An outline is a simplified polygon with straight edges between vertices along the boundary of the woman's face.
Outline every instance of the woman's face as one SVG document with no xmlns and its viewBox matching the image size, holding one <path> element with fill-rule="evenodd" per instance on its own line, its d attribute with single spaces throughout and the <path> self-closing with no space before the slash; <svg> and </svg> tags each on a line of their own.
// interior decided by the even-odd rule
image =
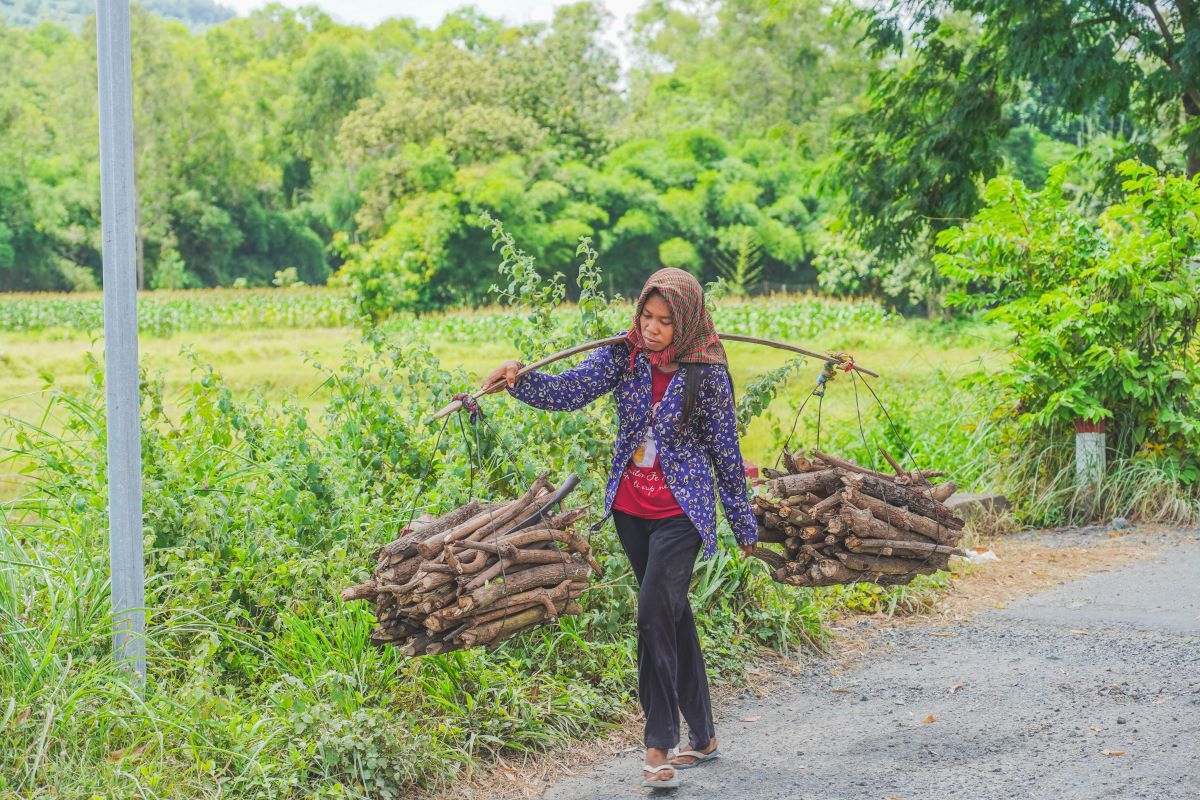
<svg viewBox="0 0 1200 800">
<path fill-rule="evenodd" d="M 640 318 L 640 330 L 647 349 L 653 352 L 662 351 L 672 343 L 674 338 L 674 322 L 669 305 L 662 296 L 656 290 L 646 299 Z"/>
</svg>

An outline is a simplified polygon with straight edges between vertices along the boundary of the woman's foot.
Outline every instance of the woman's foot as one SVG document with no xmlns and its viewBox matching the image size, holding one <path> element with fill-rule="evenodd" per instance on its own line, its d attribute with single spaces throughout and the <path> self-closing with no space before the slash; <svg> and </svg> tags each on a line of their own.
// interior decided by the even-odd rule
<svg viewBox="0 0 1200 800">
<path fill-rule="evenodd" d="M 643 776 L 643 786 L 670 788 L 678 787 L 679 783 L 676 770 L 672 768 L 669 751 L 665 748 L 646 748 Z"/>
<path fill-rule="evenodd" d="M 687 751 L 675 755 L 668 761 L 671 765 L 686 769 L 697 764 L 705 762 L 717 757 L 718 753 L 717 738 L 713 737 L 706 747 Z"/>
</svg>

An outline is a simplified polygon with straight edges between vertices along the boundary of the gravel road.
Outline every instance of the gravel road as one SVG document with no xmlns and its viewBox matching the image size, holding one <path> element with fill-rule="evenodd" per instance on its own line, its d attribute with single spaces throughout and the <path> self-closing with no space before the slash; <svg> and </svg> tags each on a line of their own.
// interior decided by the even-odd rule
<svg viewBox="0 0 1200 800">
<path fill-rule="evenodd" d="M 717 708 L 722 759 L 682 772 L 683 786 L 673 793 L 640 789 L 640 750 L 603 763 L 587 775 L 548 787 L 545 800 L 598 800 L 641 797 L 720 800 L 988 800 L 1004 798 L 1200 800 L 1200 531 L 1186 531 L 1146 543 L 1157 548 L 1156 556 L 1116 570 L 1095 574 L 977 615 L 966 623 L 893 627 L 874 634 L 870 652 L 849 671 L 818 661 L 762 700 L 747 692 Z M 1086 545 L 1086 534 L 1044 534 L 1047 547 Z"/>
</svg>

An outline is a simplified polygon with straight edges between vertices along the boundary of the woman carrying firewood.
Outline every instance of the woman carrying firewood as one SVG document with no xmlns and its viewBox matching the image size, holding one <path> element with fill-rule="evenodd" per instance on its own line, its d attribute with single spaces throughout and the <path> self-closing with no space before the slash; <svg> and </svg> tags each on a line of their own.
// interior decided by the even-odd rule
<svg viewBox="0 0 1200 800">
<path fill-rule="evenodd" d="M 505 379 L 510 394 L 533 407 L 561 411 L 577 410 L 610 391 L 615 395 L 619 424 L 605 500 L 605 517 L 611 516 L 639 584 L 637 649 L 640 698 L 645 714 L 643 787 L 670 789 L 681 783 L 677 772 L 718 757 L 705 665 L 687 592 L 697 553 L 707 559 L 716 553 L 716 496 L 719 491 L 727 519 L 744 554 L 754 551 L 758 528 L 747 494 L 727 359 L 703 300 L 703 288 L 689 272 L 668 267 L 653 274 L 640 292 L 632 324 L 623 342 L 597 349 L 581 365 L 557 375 L 532 372 L 518 380 L 519 361 L 504 362 L 484 380 L 485 388 Z M 681 712 L 690 729 L 690 748 L 678 753 Z"/>
</svg>

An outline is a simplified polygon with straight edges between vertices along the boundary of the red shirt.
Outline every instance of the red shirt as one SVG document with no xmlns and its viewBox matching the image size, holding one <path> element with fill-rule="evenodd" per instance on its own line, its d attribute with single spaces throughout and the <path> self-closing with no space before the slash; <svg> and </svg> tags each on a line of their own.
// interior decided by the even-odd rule
<svg viewBox="0 0 1200 800">
<path fill-rule="evenodd" d="M 684 513 L 666 484 L 659 460 L 655 433 L 651 423 L 642 442 L 635 451 L 621 478 L 612 507 L 619 511 L 645 519 L 663 519 Z M 652 366 L 652 403 L 651 422 L 674 374 Z"/>
</svg>

